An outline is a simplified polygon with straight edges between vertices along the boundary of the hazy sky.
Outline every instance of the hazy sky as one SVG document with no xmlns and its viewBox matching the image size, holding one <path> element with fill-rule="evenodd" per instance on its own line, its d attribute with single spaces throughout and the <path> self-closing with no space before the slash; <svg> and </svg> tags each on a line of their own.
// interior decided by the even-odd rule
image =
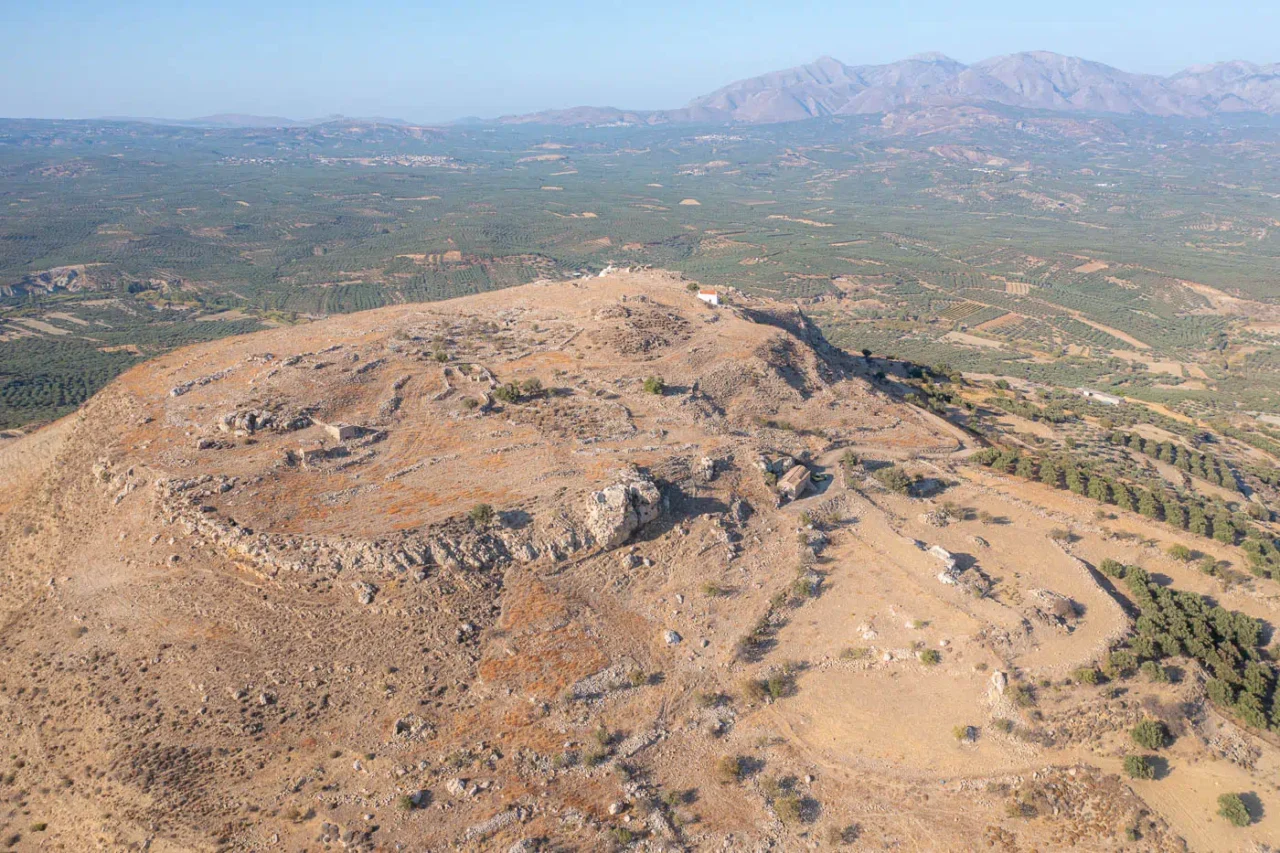
<svg viewBox="0 0 1280 853">
<path fill-rule="evenodd" d="M 1035 0 L 823 0 L 657 0 L 653 2 L 574 2 L 570 0 L 465 0 L 452 4 L 383 0 L 349 3 L 321 0 L 0 0 L 0 115 L 37 117 L 154 116 L 185 118 L 223 111 L 305 118 L 335 113 L 440 121 L 468 115 L 487 116 L 585 104 L 646 108 L 673 107 L 733 80 L 831 55 L 851 64 L 886 62 L 933 49 L 967 62 L 1021 50 L 1046 49 L 1102 61 L 1132 71 L 1169 73 L 1191 64 L 1237 58 L 1261 62 L 1280 61 L 1280 5 L 1273 0 L 1076 0 L 1046 4 Z"/>
</svg>

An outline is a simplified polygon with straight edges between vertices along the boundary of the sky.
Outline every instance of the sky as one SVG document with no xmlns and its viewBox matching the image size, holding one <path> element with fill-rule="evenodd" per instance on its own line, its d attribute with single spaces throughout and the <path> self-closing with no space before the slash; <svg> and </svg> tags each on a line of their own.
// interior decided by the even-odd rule
<svg viewBox="0 0 1280 853">
<path fill-rule="evenodd" d="M 1267 0 L 1075 0 L 1050 4 L 1026 0 L 822 0 L 653 0 L 646 2 L 559 0 L 464 0 L 457 2 L 290 0 L 0 0 L 0 116 L 58 118 L 129 116 L 185 118 L 228 112 L 304 119 L 335 114 L 440 122 L 467 116 L 487 117 L 582 105 L 651 109 L 675 107 L 734 80 L 831 56 L 850 64 L 890 62 L 920 52 L 939 51 L 966 62 L 1023 50 L 1050 50 L 1103 62 L 1130 71 L 1167 74 L 1190 65 L 1225 60 L 1280 61 L 1280 3 Z"/>
</svg>

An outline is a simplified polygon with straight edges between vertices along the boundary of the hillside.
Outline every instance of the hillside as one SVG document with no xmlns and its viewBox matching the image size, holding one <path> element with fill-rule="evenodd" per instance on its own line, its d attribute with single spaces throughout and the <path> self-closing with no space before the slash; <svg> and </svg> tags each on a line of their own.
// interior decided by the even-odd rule
<svg viewBox="0 0 1280 853">
<path fill-rule="evenodd" d="M 1232 542 L 1195 541 L 1223 567 L 1215 578 L 1164 552 L 1181 532 L 1036 481 L 963 428 L 966 399 L 990 410 L 989 386 L 835 348 L 795 305 L 722 288 L 725 306 L 706 306 L 676 273 L 620 272 L 578 281 L 542 282 L 437 303 L 395 306 L 178 349 L 129 370 L 68 419 L 0 445 L 0 610 L 0 777 L 14 808 L 0 816 L 0 836 L 19 849 L 286 850 L 349 849 L 795 849 L 811 847 L 967 849 L 1230 850 L 1280 833 L 1276 741 L 1209 702 L 1199 663 L 1149 650 L 1176 678 L 1144 678 L 1118 654 L 1149 639 L 1136 610 L 1153 596 L 1136 568 L 1120 583 L 1106 560 L 1143 564 L 1177 590 L 1212 595 L 1241 627 L 1276 618 L 1275 581 L 1262 577 L 1215 586 L 1242 553 Z M 1155 780 L 1122 777 L 1131 728 L 1149 718 L 1167 727 Z M 1216 796 L 1226 790 L 1251 792 L 1254 824 L 1241 830 L 1214 816 Z M 1033 448 L 1025 402 L 996 440 Z"/>
</svg>

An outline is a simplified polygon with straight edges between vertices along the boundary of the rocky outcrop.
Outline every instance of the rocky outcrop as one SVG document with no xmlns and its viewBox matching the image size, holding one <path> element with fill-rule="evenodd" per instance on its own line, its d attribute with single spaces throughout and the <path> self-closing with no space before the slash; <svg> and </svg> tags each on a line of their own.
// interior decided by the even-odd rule
<svg viewBox="0 0 1280 853">
<path fill-rule="evenodd" d="M 606 549 L 614 548 L 626 542 L 637 530 L 657 518 L 662 508 L 662 494 L 654 482 L 646 476 L 633 469 L 625 473 L 620 481 L 602 490 L 593 493 L 589 496 L 586 523 L 587 532 L 595 543 Z"/>
<path fill-rule="evenodd" d="M 52 268 L 44 271 L 29 273 L 15 283 L 0 283 L 0 296 L 11 297 L 34 293 L 52 294 L 56 291 L 78 292 L 99 289 L 99 283 L 87 273 L 87 265 L 72 265 Z"/>
<path fill-rule="evenodd" d="M 170 522 L 178 525 L 189 535 L 253 562 L 261 571 L 272 576 L 284 571 L 326 575 L 352 574 L 388 577 L 411 575 L 422 580 L 432 568 L 488 570 L 512 563 L 529 563 L 542 558 L 564 560 L 597 540 L 564 515 L 516 530 L 497 523 L 479 528 L 467 522 L 454 522 L 374 540 L 355 540 L 254 531 L 217 512 L 208 499 L 236 488 L 235 478 L 205 476 L 194 478 L 161 480 L 157 484 L 161 510 Z M 637 526 L 657 514 L 637 497 L 638 510 L 633 509 Z M 651 482 L 643 479 L 634 487 L 647 495 L 643 483 L 653 490 L 652 501 L 658 502 L 657 491 Z"/>
<path fill-rule="evenodd" d="M 270 429 L 281 432 L 299 430 L 311 425 L 312 420 L 306 412 L 298 410 L 279 411 L 257 408 L 246 408 L 227 412 L 217 422 L 218 428 L 224 432 L 233 432 L 243 435 L 250 435 L 258 431 Z"/>
</svg>

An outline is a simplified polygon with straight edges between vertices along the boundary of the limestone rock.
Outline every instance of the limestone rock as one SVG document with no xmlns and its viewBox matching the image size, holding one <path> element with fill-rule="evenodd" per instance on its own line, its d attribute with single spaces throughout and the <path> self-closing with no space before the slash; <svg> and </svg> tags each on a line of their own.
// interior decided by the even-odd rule
<svg viewBox="0 0 1280 853">
<path fill-rule="evenodd" d="M 589 499 L 586 524 L 588 532 L 595 541 L 606 549 L 614 548 L 626 542 L 637 530 L 657 517 L 661 512 L 662 494 L 652 480 L 633 469 L 624 474 L 620 481 L 592 494 Z"/>
<path fill-rule="evenodd" d="M 994 671 L 991 677 L 989 691 L 993 696 L 1003 696 L 1007 688 L 1008 680 L 1007 674 L 1002 671 Z"/>
<path fill-rule="evenodd" d="M 352 588 L 356 592 L 358 600 L 364 605 L 371 605 L 379 589 L 376 585 L 363 581 L 357 581 L 352 584 Z"/>
</svg>

